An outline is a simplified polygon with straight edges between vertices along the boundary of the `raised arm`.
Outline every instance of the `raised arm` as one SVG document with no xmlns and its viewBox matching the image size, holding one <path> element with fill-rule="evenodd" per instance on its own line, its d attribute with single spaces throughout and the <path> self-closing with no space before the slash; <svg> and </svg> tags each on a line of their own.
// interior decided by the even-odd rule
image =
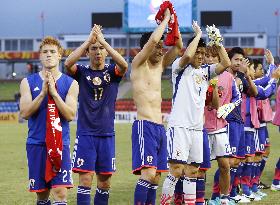
<svg viewBox="0 0 280 205">
<path fill-rule="evenodd" d="M 20 88 L 20 96 L 21 94 L 20 103 L 20 113 L 21 117 L 27 120 L 28 119 L 38 110 L 40 106 L 48 91 L 48 86 L 47 84 L 48 82 L 46 78 L 43 82 L 43 84 L 42 89 L 39 95 L 33 100 L 32 101 L 32 97 L 30 89 L 28 82 L 26 78 L 25 78 L 21 81 Z"/>
<path fill-rule="evenodd" d="M 100 44 L 104 46 L 108 53 L 112 58 L 114 62 L 118 65 L 117 68 L 120 74 L 123 75 L 126 71 L 128 67 L 128 65 L 124 58 L 115 50 L 107 43 L 103 35 L 101 30 L 101 26 L 97 26 L 99 25 L 95 26 L 94 33 L 96 36 L 98 42 L 100 42 Z"/>
<path fill-rule="evenodd" d="M 218 53 L 220 58 L 220 62 L 217 65 L 215 71 L 217 75 L 225 71 L 227 67 L 228 68 L 231 64 L 231 62 L 225 49 L 223 45 L 222 45 L 218 47 Z"/>
<path fill-rule="evenodd" d="M 192 27 L 195 33 L 195 37 L 191 43 L 189 44 L 184 53 L 182 57 L 180 58 L 179 65 L 180 68 L 184 68 L 185 66 L 191 62 L 191 60 L 194 56 L 197 49 L 198 44 L 200 39 L 202 35 L 202 32 L 196 21 L 193 21 Z"/>
<path fill-rule="evenodd" d="M 50 94 L 53 98 L 58 109 L 61 115 L 68 121 L 70 121 L 74 119 L 76 114 L 77 108 L 77 99 L 79 91 L 79 86 L 77 82 L 74 79 L 69 89 L 68 93 L 66 97 L 65 102 L 63 100 L 58 93 L 55 87 L 55 82 L 51 74 L 49 73 L 48 72 L 49 90 Z"/>
<path fill-rule="evenodd" d="M 178 28 L 179 36 L 179 40 L 178 38 L 176 44 L 169 49 L 166 53 L 163 58 L 163 69 L 164 69 L 170 65 L 176 58 L 179 54 L 182 48 L 183 48 L 183 44 L 181 35 L 179 30 Z"/>
<path fill-rule="evenodd" d="M 65 67 L 67 71 L 70 75 L 74 75 L 77 69 L 75 64 L 81 57 L 85 52 L 88 49 L 89 45 L 96 42 L 96 37 L 94 33 L 94 31 L 95 27 L 93 27 L 90 34 L 85 42 L 71 53 L 67 58 L 64 64 Z"/>
<path fill-rule="evenodd" d="M 150 56 L 151 52 L 159 42 L 170 19 L 170 13 L 169 9 L 166 9 L 164 17 L 164 19 L 154 31 L 150 37 L 148 41 L 144 46 L 140 52 L 135 56 L 132 62 L 132 68 L 136 68 L 143 64 Z"/>
</svg>

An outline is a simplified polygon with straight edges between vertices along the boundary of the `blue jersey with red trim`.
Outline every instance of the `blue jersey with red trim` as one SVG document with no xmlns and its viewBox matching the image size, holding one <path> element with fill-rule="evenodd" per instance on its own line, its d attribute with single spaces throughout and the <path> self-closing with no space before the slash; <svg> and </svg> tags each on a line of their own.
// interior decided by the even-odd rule
<svg viewBox="0 0 280 205">
<path fill-rule="evenodd" d="M 43 100 L 39 108 L 28 120 L 28 129 L 29 127 L 28 133 L 27 144 L 45 144 L 46 132 L 46 117 L 47 111 L 48 95 Z M 32 101 L 41 93 L 43 81 L 38 72 L 27 77 L 27 79 L 32 97 Z M 67 95 L 70 87 L 73 81 L 72 78 L 64 74 L 62 74 L 60 78 L 56 81 L 57 91 L 64 102 Z M 60 113 L 60 117 L 62 129 L 62 133 L 63 145 L 70 145 L 70 134 L 69 123 Z"/>
<path fill-rule="evenodd" d="M 89 65 L 76 65 L 77 67 L 76 73 L 73 77 L 78 81 L 79 85 L 79 103 L 78 114 L 77 131 L 77 135 L 109 136 L 114 135 L 115 102 L 117 97 L 118 89 L 119 84 L 122 78 L 117 72 L 115 64 L 106 64 L 102 70 L 95 70 L 91 69 Z"/>
</svg>

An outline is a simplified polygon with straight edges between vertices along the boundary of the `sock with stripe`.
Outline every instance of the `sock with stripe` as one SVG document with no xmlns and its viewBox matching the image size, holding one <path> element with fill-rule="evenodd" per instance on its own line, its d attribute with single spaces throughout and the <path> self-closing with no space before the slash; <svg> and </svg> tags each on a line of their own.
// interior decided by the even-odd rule
<svg viewBox="0 0 280 205">
<path fill-rule="evenodd" d="M 177 182 L 178 182 L 178 179 L 169 173 L 165 179 L 163 183 L 162 192 L 160 202 L 161 205 L 170 204 L 173 196 L 174 194 L 175 187 Z"/>
<path fill-rule="evenodd" d="M 214 200 L 217 198 L 220 198 L 220 191 L 219 182 L 220 172 L 219 168 L 218 168 L 214 176 L 214 182 L 212 190 L 212 195 L 211 199 Z"/>
<path fill-rule="evenodd" d="M 264 156 L 262 159 L 260 169 L 261 173 L 261 175 L 265 167 L 266 163 L 268 159 L 269 158 Z"/>
<path fill-rule="evenodd" d="M 244 165 L 244 167 L 241 178 L 241 184 L 243 193 L 247 195 L 250 195 L 251 193 L 249 188 L 250 188 L 251 177 L 252 169 L 252 163 L 248 162 L 247 161 Z"/>
<path fill-rule="evenodd" d="M 193 178 L 185 177 L 184 181 L 183 182 L 184 201 L 185 204 L 188 205 L 195 205 L 196 197 L 196 184 L 197 178 Z"/>
<path fill-rule="evenodd" d="M 156 193 L 158 186 L 157 184 L 151 184 L 148 190 L 147 196 L 146 205 L 155 205 L 156 201 Z"/>
<path fill-rule="evenodd" d="M 79 186 L 78 185 L 77 192 L 77 205 L 90 205 L 91 199 L 91 187 Z"/>
<path fill-rule="evenodd" d="M 94 204 L 99 205 L 108 205 L 109 197 L 109 190 L 101 189 L 102 188 L 97 188 L 96 191 L 94 199 Z"/>
<path fill-rule="evenodd" d="M 151 183 L 145 180 L 141 179 L 139 179 L 136 185 L 134 195 L 134 204 L 135 204 L 139 205 L 137 204 L 144 205 L 146 203 L 147 199 L 148 192 L 150 187 Z"/>
<path fill-rule="evenodd" d="M 67 205 L 67 202 L 65 201 L 55 201 L 51 204 L 54 205 Z"/>
<path fill-rule="evenodd" d="M 174 196 L 174 204 L 177 205 L 181 205 L 183 202 L 183 183 L 184 177 L 180 177 L 177 182 L 175 187 Z"/>
<path fill-rule="evenodd" d="M 205 179 L 203 178 L 197 178 L 196 185 L 196 205 L 199 205 L 204 204 L 205 192 Z"/>
</svg>

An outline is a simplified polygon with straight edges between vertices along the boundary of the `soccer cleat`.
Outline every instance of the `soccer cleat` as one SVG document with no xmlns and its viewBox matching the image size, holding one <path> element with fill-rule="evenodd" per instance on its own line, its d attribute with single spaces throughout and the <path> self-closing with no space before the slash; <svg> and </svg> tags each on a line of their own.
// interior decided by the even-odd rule
<svg viewBox="0 0 280 205">
<path fill-rule="evenodd" d="M 271 191 L 280 191 L 280 184 L 278 185 L 276 185 L 272 184 L 271 187 Z"/>
<path fill-rule="evenodd" d="M 238 203 L 249 203 L 252 201 L 246 197 L 242 195 L 240 197 L 240 201 L 239 199 Z"/>
<path fill-rule="evenodd" d="M 217 197 L 215 200 L 209 200 L 207 204 L 208 205 L 220 205 L 220 198 Z"/>
<path fill-rule="evenodd" d="M 237 203 L 243 198 L 239 195 L 237 195 L 233 197 L 230 197 L 230 200 L 232 200 L 236 203 Z"/>
<path fill-rule="evenodd" d="M 271 187 L 267 185 L 262 182 L 260 182 L 258 186 L 258 189 L 268 189 Z"/>
<path fill-rule="evenodd" d="M 259 190 L 255 193 L 257 194 L 261 197 L 266 197 L 268 195 L 266 193 L 262 192 Z"/>
<path fill-rule="evenodd" d="M 259 201 L 263 198 L 261 196 L 254 192 L 250 195 L 253 195 L 254 197 L 254 201 Z"/>
<path fill-rule="evenodd" d="M 255 198 L 253 194 L 251 193 L 250 195 L 242 194 L 242 196 L 243 196 L 250 200 L 250 201 L 254 201 Z"/>
</svg>

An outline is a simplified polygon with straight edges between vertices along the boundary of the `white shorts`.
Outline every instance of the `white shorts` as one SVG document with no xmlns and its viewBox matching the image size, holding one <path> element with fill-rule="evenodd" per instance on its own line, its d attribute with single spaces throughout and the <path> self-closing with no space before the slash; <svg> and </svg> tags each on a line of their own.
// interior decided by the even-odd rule
<svg viewBox="0 0 280 205">
<path fill-rule="evenodd" d="M 203 134 L 202 130 L 200 131 L 196 130 L 192 130 L 182 127 L 169 127 L 167 130 L 167 142 L 168 158 L 169 162 L 171 160 L 180 163 L 185 164 L 198 163 L 202 163 L 203 161 Z"/>
<path fill-rule="evenodd" d="M 212 132 L 208 133 L 209 142 L 210 146 L 210 159 L 213 160 L 219 157 L 231 156 L 232 155 L 229 139 L 227 128 L 222 128 L 222 129 Z"/>
</svg>

